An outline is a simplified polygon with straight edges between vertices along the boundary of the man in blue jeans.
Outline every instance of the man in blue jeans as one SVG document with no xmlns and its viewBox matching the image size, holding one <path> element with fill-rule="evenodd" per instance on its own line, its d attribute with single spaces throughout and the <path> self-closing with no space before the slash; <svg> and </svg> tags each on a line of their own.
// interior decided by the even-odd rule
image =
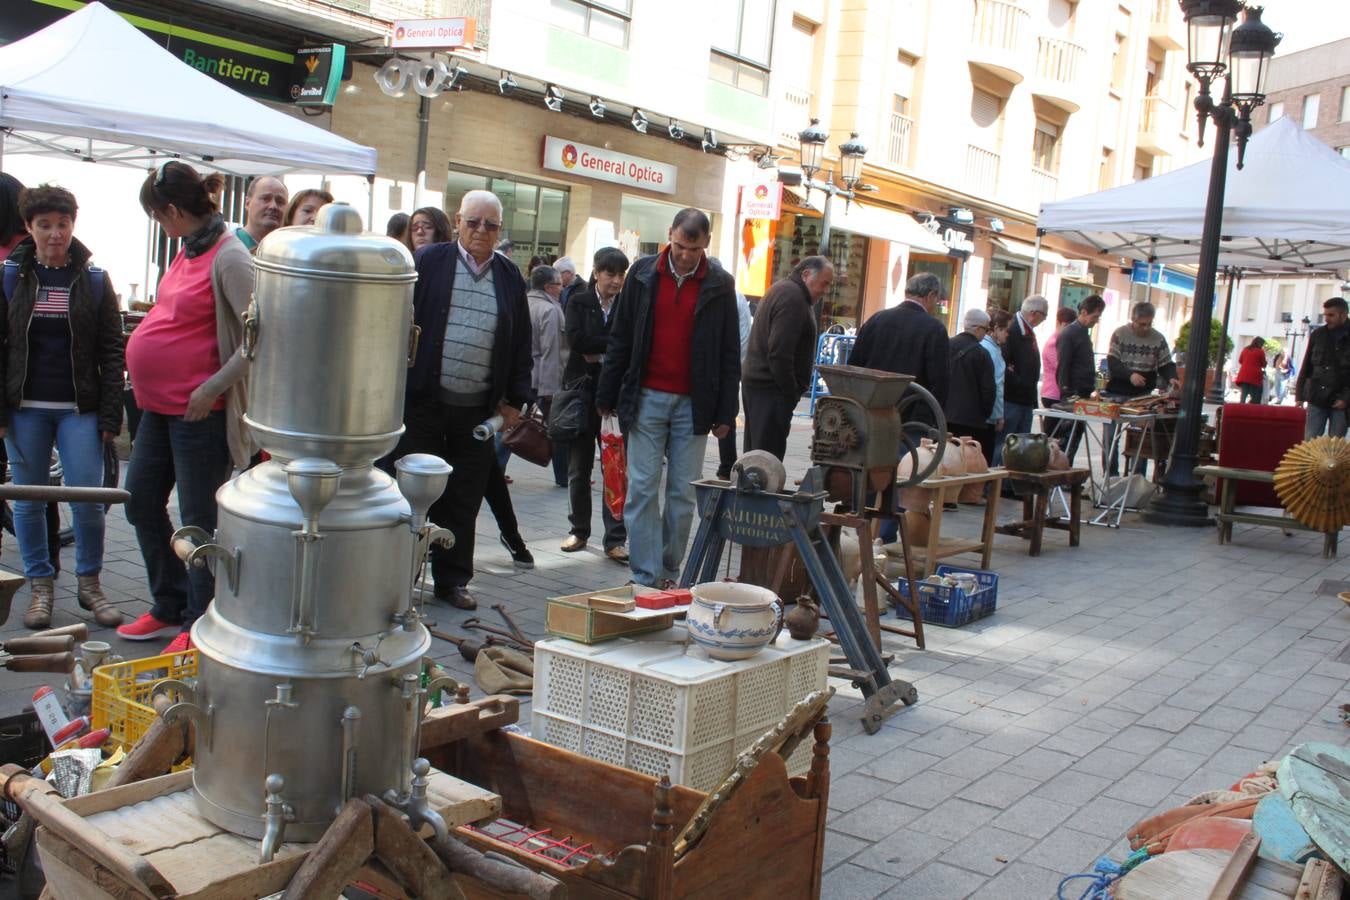
<svg viewBox="0 0 1350 900">
<path fill-rule="evenodd" d="M 613 325 L 596 392 L 596 407 L 603 416 L 616 412 L 627 437 L 628 487 L 623 519 L 629 536 L 630 568 L 636 584 L 672 587 L 679 577 L 694 509 L 695 494 L 691 483 L 701 477 L 708 432 L 719 438 L 729 433 L 736 415 L 740 372 L 740 342 L 734 282 L 729 274 L 706 256 L 711 224 L 704 213 L 688 207 L 676 214 L 669 231 L 669 245 L 657 254 L 639 259 L 631 268 L 615 305 Z M 667 468 L 664 511 L 658 503 L 663 462 Z"/>
</svg>

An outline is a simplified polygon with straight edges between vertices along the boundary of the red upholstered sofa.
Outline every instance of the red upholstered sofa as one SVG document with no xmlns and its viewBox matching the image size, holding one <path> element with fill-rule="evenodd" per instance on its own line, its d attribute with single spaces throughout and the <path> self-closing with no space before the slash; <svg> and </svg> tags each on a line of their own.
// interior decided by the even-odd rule
<svg viewBox="0 0 1350 900">
<path fill-rule="evenodd" d="M 1225 404 L 1222 409 L 1218 438 L 1218 466 L 1273 472 L 1288 449 L 1304 440 L 1306 411 L 1299 407 L 1255 404 Z M 1282 507 L 1272 485 L 1252 482 L 1238 481 L 1235 485 L 1237 506 Z M 1221 483 L 1215 492 L 1217 497 L 1223 488 Z"/>
</svg>

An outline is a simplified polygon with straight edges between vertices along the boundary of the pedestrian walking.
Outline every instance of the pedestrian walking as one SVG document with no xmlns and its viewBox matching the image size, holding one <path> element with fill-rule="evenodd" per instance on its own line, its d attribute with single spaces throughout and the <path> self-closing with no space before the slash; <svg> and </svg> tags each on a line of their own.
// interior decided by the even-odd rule
<svg viewBox="0 0 1350 900">
<path fill-rule="evenodd" d="M 995 438 L 993 464 L 1002 464 L 1003 439 L 1006 435 L 1028 433 L 1033 429 L 1033 412 L 1038 402 L 1038 384 L 1041 372 L 1041 352 L 1034 329 L 1040 326 L 1047 317 L 1048 303 L 1042 295 L 1033 295 L 1024 299 L 1018 312 L 1014 315 L 1002 348 L 1002 354 L 1006 365 L 1004 387 L 1004 426 Z"/>
<path fill-rule="evenodd" d="M 533 369 L 532 374 L 532 387 L 545 420 L 551 414 L 553 398 L 562 387 L 564 363 L 564 320 L 563 311 L 558 298 L 564 288 L 558 271 L 547 264 L 534 267 L 529 279 L 531 288 L 527 296 L 531 321 Z M 567 487 L 567 460 L 565 448 L 555 448 L 552 463 L 554 482 L 559 487 Z"/>
<path fill-rule="evenodd" d="M 635 262 L 616 303 L 614 322 L 597 392 L 596 404 L 602 415 L 616 413 L 627 436 L 628 490 L 623 514 L 630 539 L 630 568 L 636 583 L 651 586 L 677 583 L 694 509 L 693 481 L 701 477 L 707 434 L 720 438 L 730 430 L 737 406 L 740 366 L 738 317 L 732 277 L 706 257 L 712 227 L 706 214 L 688 207 L 676 213 L 668 233 L 669 244 L 657 254 Z M 664 510 L 660 507 L 662 462 L 666 463 Z"/>
<path fill-rule="evenodd" d="M 980 442 L 982 448 L 993 441 L 989 423 L 995 412 L 997 397 L 994 357 L 984 346 L 984 340 L 990 331 L 991 315 L 983 309 L 971 308 L 963 316 L 963 330 L 949 341 L 949 392 L 943 408 L 950 435 L 970 437 Z"/>
<path fill-rule="evenodd" d="M 78 207 L 74 195 L 63 188 L 43 184 L 19 194 L 19 214 L 31 236 L 17 245 L 4 264 L 0 341 L 6 351 L 0 371 L 0 427 L 16 485 L 48 485 L 53 447 L 60 453 L 66 485 L 95 488 L 103 483 L 104 445 L 112 442 L 121 430 L 124 360 L 120 313 L 116 293 L 106 272 L 90 265 L 91 251 L 73 236 Z M 54 597 L 55 570 L 51 559 L 45 502 L 16 500 L 13 512 L 14 529 L 31 595 L 24 625 L 39 630 L 50 626 Z M 100 580 L 104 552 L 105 512 L 101 503 L 72 503 L 79 602 L 103 626 L 121 625 L 123 617 L 102 592 Z"/>
<path fill-rule="evenodd" d="M 1310 332 L 1304 358 L 1299 370 L 1295 388 L 1296 403 L 1307 403 L 1306 440 L 1325 434 L 1344 438 L 1347 433 L 1347 407 L 1350 403 L 1350 326 L 1347 322 L 1347 301 L 1334 296 L 1323 303 L 1323 325 Z"/>
<path fill-rule="evenodd" d="M 809 386 L 816 348 L 817 330 L 814 307 L 829 290 L 834 278 L 834 267 L 827 257 L 817 255 L 804 258 L 788 276 L 771 286 L 760 303 L 750 332 L 742 376 L 742 393 L 745 418 L 744 451 L 762 449 L 783 460 L 794 409 Z"/>
<path fill-rule="evenodd" d="M 1006 342 L 1013 316 L 1005 310 L 996 309 L 989 312 L 989 326 L 980 344 L 992 361 L 995 389 L 995 402 L 986 420 L 986 428 L 983 434 L 977 436 L 986 462 L 992 464 L 994 460 L 996 439 L 1004 430 L 1004 400 L 1006 364 L 1003 354 L 1003 347 Z"/>
<path fill-rule="evenodd" d="M 629 260 L 620 249 L 611 247 L 598 250 L 593 257 L 591 282 L 574 290 L 565 312 L 566 334 L 571 349 L 564 370 L 564 385 L 585 391 L 593 398 L 598 384 L 614 318 L 613 309 L 629 267 Z M 568 445 L 569 535 L 560 546 L 563 552 L 576 552 L 585 548 L 591 535 L 592 476 L 600 435 L 601 419 L 592 402 L 588 403 L 581 431 Z M 627 534 L 623 518 L 612 515 L 608 503 L 600 503 L 603 531 L 603 549 L 607 558 L 626 565 L 629 561 L 629 553 L 625 546 Z"/>
<path fill-rule="evenodd" d="M 475 609 L 478 603 L 467 588 L 473 576 L 475 524 L 494 459 L 492 442 L 476 440 L 473 428 L 498 414 L 508 426 L 531 397 L 531 331 L 525 283 L 515 263 L 492 248 L 503 221 L 502 203 L 492 192 L 477 190 L 466 192 L 454 220 L 458 240 L 424 245 L 415 255 L 418 277 L 414 292 L 414 321 L 421 329 L 421 340 L 408 374 L 404 435 L 393 457 L 422 452 L 440 456 L 453 466 L 444 494 L 430 508 L 431 519 L 455 534 L 453 548 L 434 547 L 430 554 L 436 597 L 462 609 Z"/>
<path fill-rule="evenodd" d="M 169 545 L 173 529 L 167 509 L 170 492 L 177 490 L 180 523 L 214 533 L 217 522 L 216 490 L 227 480 L 233 467 L 246 468 L 256 448 L 244 420 L 248 361 L 242 356 L 243 316 L 253 293 L 253 265 L 246 248 L 228 228 L 211 199 L 210 188 L 221 176 L 202 177 L 185 162 L 168 161 L 147 177 L 140 190 L 140 204 L 171 238 L 182 238 L 182 248 L 159 283 L 154 307 L 128 340 L 125 361 L 141 416 L 124 482 L 131 495 L 124 510 L 137 535 L 153 600 L 150 611 L 118 629 L 118 635 L 128 640 L 146 640 L 177 633 L 164 652 L 175 653 L 191 648 L 190 629 L 214 596 L 214 577 L 209 567 L 186 567 Z"/>
<path fill-rule="evenodd" d="M 1240 352 L 1238 360 L 1239 366 L 1235 380 L 1240 392 L 1240 402 L 1260 404 L 1262 400 L 1266 362 L 1266 356 L 1264 348 L 1264 338 L 1257 336 Z"/>
<path fill-rule="evenodd" d="M 949 366 L 948 339 L 945 326 L 931 314 L 941 295 L 941 282 L 933 273 L 921 273 L 911 277 L 906 284 L 904 300 L 895 307 L 878 312 L 869 318 L 859 330 L 847 364 L 913 376 L 915 382 L 933 394 L 939 405 L 946 404 Z M 935 424 L 925 408 L 918 408 L 915 418 Z"/>
<path fill-rule="evenodd" d="M 1065 326 L 1056 338 L 1057 349 L 1056 378 L 1061 400 L 1089 398 L 1095 390 L 1096 376 L 1092 338 L 1090 332 L 1100 319 L 1105 307 L 1104 299 L 1093 293 L 1080 302 L 1076 319 Z M 1082 438 L 1082 424 L 1077 422 L 1069 423 L 1066 454 L 1072 462 Z"/>
</svg>

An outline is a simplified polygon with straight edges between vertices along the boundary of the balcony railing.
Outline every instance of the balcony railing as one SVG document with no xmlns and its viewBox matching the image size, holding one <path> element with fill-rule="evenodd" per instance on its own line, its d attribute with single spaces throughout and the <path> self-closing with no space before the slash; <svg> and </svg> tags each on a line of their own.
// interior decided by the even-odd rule
<svg viewBox="0 0 1350 900">
<path fill-rule="evenodd" d="M 976 0 L 972 32 L 972 42 L 979 46 L 1006 51 L 1015 51 L 1020 48 L 1022 31 L 1029 18 L 1028 12 L 1016 3 L 1005 0 Z"/>
<path fill-rule="evenodd" d="M 1139 131 L 1155 134 L 1162 134 L 1166 128 L 1176 132 L 1182 124 L 1177 107 L 1165 98 L 1156 95 L 1147 97 L 1143 100 L 1141 106 Z"/>
<path fill-rule="evenodd" d="M 806 127 L 809 121 L 812 92 L 801 88 L 789 87 L 784 90 L 781 100 L 779 112 L 780 131 L 779 142 L 788 146 L 798 146 L 798 133 Z"/>
<path fill-rule="evenodd" d="M 1042 204 L 1055 201 L 1058 197 L 1058 179 L 1056 174 L 1033 165 L 1031 169 L 1031 178 L 1034 204 L 1036 209 Z"/>
<path fill-rule="evenodd" d="M 999 177 L 1000 155 L 994 152 L 974 145 L 968 145 L 966 164 L 966 182 L 968 193 L 990 197 L 997 193 Z"/>
<path fill-rule="evenodd" d="M 890 123 L 888 145 L 888 161 L 890 165 L 903 168 L 907 168 L 912 165 L 911 156 L 914 121 L 911 117 L 894 113 L 890 116 Z"/>
<path fill-rule="evenodd" d="M 1056 38 L 1041 36 L 1039 40 L 1039 46 L 1036 69 L 1038 77 L 1065 84 L 1076 82 L 1086 55 L 1085 48 L 1076 43 Z"/>
<path fill-rule="evenodd" d="M 1155 24 L 1167 24 L 1170 20 L 1170 16 L 1173 9 L 1176 5 L 1172 0 L 1153 0 L 1152 5 L 1152 14 L 1151 21 Z"/>
</svg>

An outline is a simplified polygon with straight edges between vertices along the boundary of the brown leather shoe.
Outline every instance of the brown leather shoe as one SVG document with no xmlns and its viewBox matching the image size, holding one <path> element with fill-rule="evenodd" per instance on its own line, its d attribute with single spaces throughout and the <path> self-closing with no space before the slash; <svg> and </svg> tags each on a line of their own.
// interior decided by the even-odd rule
<svg viewBox="0 0 1350 900">
<path fill-rule="evenodd" d="M 23 618 L 24 626 L 30 629 L 43 629 L 50 626 L 52 610 L 54 603 L 54 579 L 50 577 L 37 577 L 30 580 L 30 605 Z"/>
<path fill-rule="evenodd" d="M 451 587 L 448 593 L 443 594 L 438 591 L 436 594 L 437 598 L 459 609 L 466 610 L 476 610 L 478 605 L 476 600 L 464 586 Z"/>
<path fill-rule="evenodd" d="M 629 562 L 630 556 L 625 546 L 620 545 L 612 547 L 605 551 L 605 556 L 616 563 L 625 564 Z"/>
<path fill-rule="evenodd" d="M 81 607 L 94 613 L 95 620 L 100 626 L 111 627 L 123 624 L 123 614 L 113 606 L 101 589 L 99 575 L 78 576 L 77 598 Z"/>
<path fill-rule="evenodd" d="M 581 538 L 575 535 L 569 535 L 560 546 L 561 551 L 570 553 L 579 551 L 583 549 L 587 546 L 587 539 Z"/>
</svg>

